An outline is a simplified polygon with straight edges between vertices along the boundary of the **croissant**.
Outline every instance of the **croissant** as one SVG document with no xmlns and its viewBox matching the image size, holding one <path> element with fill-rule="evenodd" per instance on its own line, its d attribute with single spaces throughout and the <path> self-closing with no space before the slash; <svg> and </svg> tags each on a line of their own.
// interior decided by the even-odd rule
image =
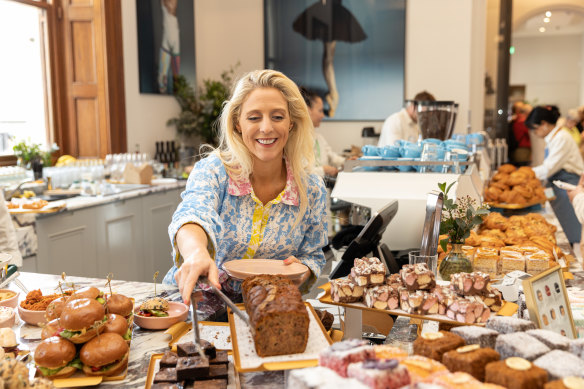
<svg viewBox="0 0 584 389">
<path fill-rule="evenodd" d="M 513 189 L 507 199 L 508 200 L 507 202 L 511 204 L 523 205 L 527 203 L 526 199 L 518 192 L 514 190 Z"/>
<path fill-rule="evenodd" d="M 502 240 L 498 238 L 493 236 L 489 236 L 481 235 L 481 240 L 480 247 L 504 247 L 506 243 Z"/>
<path fill-rule="evenodd" d="M 481 232 L 480 236 L 488 236 L 495 237 L 502 240 L 505 239 L 506 235 L 504 232 L 499 229 L 486 229 L 482 231 Z"/>
<path fill-rule="evenodd" d="M 501 189 L 493 186 L 491 186 L 486 189 L 485 196 L 485 200 L 488 201 L 493 202 L 497 202 L 499 199 L 500 194 L 501 196 L 502 191 Z"/>
<path fill-rule="evenodd" d="M 506 184 L 501 181 L 494 181 L 492 182 L 491 182 L 490 186 L 493 187 L 501 189 L 502 191 L 509 190 L 510 190 L 510 187 Z"/>
<path fill-rule="evenodd" d="M 502 173 L 509 174 L 513 172 L 518 169 L 513 165 L 511 164 L 504 164 L 499 167 L 498 172 Z"/>
<path fill-rule="evenodd" d="M 473 230 L 471 230 L 470 235 L 465 241 L 465 245 L 472 246 L 479 246 L 481 242 L 481 239 L 479 235 Z"/>
<path fill-rule="evenodd" d="M 519 185 L 524 183 L 527 182 L 527 181 L 529 177 L 525 174 L 519 171 L 514 171 L 516 172 L 511 173 L 505 183 L 511 186 Z"/>
<path fill-rule="evenodd" d="M 517 185 L 513 187 L 513 190 L 518 192 L 519 193 L 527 200 L 531 199 L 533 195 L 533 190 L 531 187 L 524 185 Z"/>
<path fill-rule="evenodd" d="M 536 178 L 536 175 L 534 171 L 531 167 L 523 166 L 516 171 L 526 175 L 529 178 Z"/>
<path fill-rule="evenodd" d="M 506 182 L 509 177 L 509 174 L 505 173 L 496 173 L 492 178 L 493 181 L 500 182 Z"/>
</svg>

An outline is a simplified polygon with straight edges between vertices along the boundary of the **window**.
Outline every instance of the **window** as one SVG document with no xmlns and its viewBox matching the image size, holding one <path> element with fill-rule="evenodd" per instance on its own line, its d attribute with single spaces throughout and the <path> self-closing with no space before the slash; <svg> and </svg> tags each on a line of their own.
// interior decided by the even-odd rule
<svg viewBox="0 0 584 389">
<path fill-rule="evenodd" d="M 41 144 L 43 148 L 53 142 L 50 74 L 46 8 L 7 0 L 0 0 L 0 46 L 3 58 L 0 65 L 0 155 L 12 154 L 12 145 L 16 142 L 26 139 Z M 14 141 L 10 141 L 10 137 L 14 137 Z"/>
</svg>

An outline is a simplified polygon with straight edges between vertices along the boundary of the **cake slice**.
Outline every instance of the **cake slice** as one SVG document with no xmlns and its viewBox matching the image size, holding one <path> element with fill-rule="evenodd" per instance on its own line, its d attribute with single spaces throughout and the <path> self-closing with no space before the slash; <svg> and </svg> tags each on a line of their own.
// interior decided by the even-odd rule
<svg viewBox="0 0 584 389">
<path fill-rule="evenodd" d="M 387 285 L 379 285 L 369 288 L 365 288 L 364 296 L 364 300 L 366 305 L 371 308 L 382 309 L 387 309 L 392 310 L 398 308 L 400 304 L 400 298 L 398 288 L 393 286 Z"/>
<path fill-rule="evenodd" d="M 533 364 L 547 371 L 551 380 L 561 379 L 570 376 L 584 377 L 584 361 L 576 356 L 568 352 L 560 350 L 554 350 L 536 359 Z"/>
<path fill-rule="evenodd" d="M 488 348 L 482 348 L 477 344 L 459 347 L 455 350 L 448 351 L 443 355 L 442 362 L 451 372 L 456 372 L 460 371 L 468 373 L 480 381 L 484 381 L 485 375 L 485 368 L 488 363 L 500 360 L 500 355 L 494 349 Z"/>
<path fill-rule="evenodd" d="M 354 378 L 363 383 L 372 389 L 397 389 L 410 383 L 410 377 L 407 369 L 395 359 L 372 359 L 350 364 L 348 368 L 348 376 Z"/>
<path fill-rule="evenodd" d="M 482 295 L 487 293 L 487 289 L 490 278 L 488 274 L 480 272 L 474 272 L 470 273 L 456 273 L 451 275 L 451 286 L 455 292 L 463 296 Z"/>
<path fill-rule="evenodd" d="M 440 304 L 438 301 L 438 297 L 432 293 L 423 290 L 411 291 L 405 288 L 399 288 L 400 308 L 406 312 L 412 314 L 435 314 L 439 313 Z"/>
<path fill-rule="evenodd" d="M 423 333 L 414 341 L 413 346 L 414 354 L 421 355 L 435 360 L 440 362 L 444 353 L 462 346 L 465 344 L 463 339 L 457 335 L 446 331 L 440 331 L 438 332 L 433 332 Z"/>
<path fill-rule="evenodd" d="M 454 333 L 464 339 L 467 345 L 477 344 L 484 348 L 488 347 L 494 349 L 496 344 L 496 340 L 499 334 L 498 332 L 487 328 L 476 326 L 459 326 L 451 329 L 450 332 Z"/>
<path fill-rule="evenodd" d="M 408 370 L 412 384 L 428 379 L 435 375 L 447 373 L 448 371 L 446 367 L 442 363 L 430 358 L 418 355 L 412 355 L 402 360 L 400 363 L 405 366 Z"/>
<path fill-rule="evenodd" d="M 409 291 L 426 290 L 430 290 L 435 287 L 436 283 L 435 280 L 435 276 L 425 263 L 418 263 L 411 265 L 404 265 L 400 271 L 400 274 L 404 285 Z"/>
<path fill-rule="evenodd" d="M 557 333 L 553 331 L 542 329 L 534 329 L 526 331 L 526 333 L 540 341 L 553 350 L 559 350 L 568 351 L 570 346 L 570 339 Z"/>
<path fill-rule="evenodd" d="M 334 279 L 330 281 L 331 289 L 331 297 L 335 302 L 346 303 L 357 302 L 363 300 L 364 287 L 357 285 L 349 279 Z"/>
<path fill-rule="evenodd" d="M 553 259 L 551 255 L 543 251 L 542 251 L 526 256 L 526 272 L 530 274 L 535 275 L 539 274 L 549 269 L 549 262 Z"/>
<path fill-rule="evenodd" d="M 502 359 L 513 357 L 520 357 L 529 361 L 533 361 L 551 350 L 544 344 L 533 337 L 523 332 L 513 332 L 515 333 L 503 334 L 497 337 L 495 349 L 500 355 Z"/>
<path fill-rule="evenodd" d="M 510 389 L 529 389 L 542 388 L 547 381 L 547 372 L 543 369 L 534 365 L 530 362 L 524 359 L 516 357 L 512 357 L 505 360 L 490 363 L 486 365 L 485 374 L 485 382 L 497 384 Z"/>
<path fill-rule="evenodd" d="M 327 367 L 343 377 L 347 377 L 347 369 L 349 364 L 363 361 L 363 360 L 375 358 L 375 349 L 364 340 L 350 339 L 335 343 L 319 354 L 319 366 Z"/>
<path fill-rule="evenodd" d="M 502 316 L 493 316 L 486 322 L 486 328 L 492 329 L 500 333 L 505 334 L 514 332 L 525 331 L 536 328 L 535 324 L 532 321 L 512 317 Z"/>
<path fill-rule="evenodd" d="M 330 369 L 321 366 L 309 368 L 289 370 L 286 386 L 287 389 L 337 389 L 344 388 L 367 389 L 369 387 L 354 379 L 343 378 Z"/>
<path fill-rule="evenodd" d="M 356 285 L 364 287 L 366 286 L 381 285 L 385 283 L 385 267 L 379 259 L 375 257 L 368 258 L 366 257 L 355 259 L 353 268 L 351 270 L 350 278 Z"/>
</svg>

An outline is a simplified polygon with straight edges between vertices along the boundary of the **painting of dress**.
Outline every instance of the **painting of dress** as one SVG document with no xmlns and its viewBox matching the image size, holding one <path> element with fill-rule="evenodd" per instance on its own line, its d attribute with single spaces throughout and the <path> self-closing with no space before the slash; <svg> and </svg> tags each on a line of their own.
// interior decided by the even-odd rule
<svg viewBox="0 0 584 389">
<path fill-rule="evenodd" d="M 195 85 L 196 81 L 195 65 L 194 10 L 192 0 L 136 0 L 138 33 L 139 69 L 140 93 L 173 94 L 173 80 L 178 74 L 185 76 L 190 84 Z"/>
<path fill-rule="evenodd" d="M 298 84 L 320 92 L 325 104 L 325 110 L 329 119 L 342 120 L 382 120 L 402 107 L 404 96 L 405 29 L 405 0 L 265 0 L 265 67 L 282 71 Z"/>
</svg>

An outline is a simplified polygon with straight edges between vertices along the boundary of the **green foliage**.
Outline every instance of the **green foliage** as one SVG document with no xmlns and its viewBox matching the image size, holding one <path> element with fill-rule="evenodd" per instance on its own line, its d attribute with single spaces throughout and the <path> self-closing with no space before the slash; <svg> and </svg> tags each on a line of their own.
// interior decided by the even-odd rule
<svg viewBox="0 0 584 389">
<path fill-rule="evenodd" d="M 23 140 L 13 146 L 14 155 L 23 162 L 24 166 L 28 165 L 32 161 L 37 158 L 42 158 L 44 166 L 52 166 L 52 153 L 60 148 L 54 143 L 49 150 L 43 151 L 40 144 L 33 143 L 29 140 L 27 141 Z"/>
<path fill-rule="evenodd" d="M 460 198 L 458 204 L 447 195 L 454 184 L 454 181 L 448 185 L 445 183 L 439 183 L 438 186 L 444 197 L 442 215 L 440 227 L 440 234 L 447 234 L 449 238 L 439 241 L 442 248 L 446 253 L 448 242 L 453 243 L 464 243 L 465 239 L 468 238 L 472 229 L 482 223 L 483 219 L 489 212 L 488 205 L 484 204 L 477 206 L 476 202 L 468 196 Z"/>
<path fill-rule="evenodd" d="M 174 79 L 174 84 L 175 96 L 181 108 L 181 112 L 178 117 L 167 120 L 167 126 L 175 125 L 178 133 L 188 136 L 198 135 L 207 143 L 214 145 L 217 143 L 217 133 L 216 128 L 218 119 L 222 109 L 223 103 L 228 99 L 235 69 L 240 64 L 238 64 L 221 74 L 221 80 L 204 80 L 202 86 L 197 90 L 190 85 L 188 83 L 184 76 L 180 75 Z"/>
</svg>

